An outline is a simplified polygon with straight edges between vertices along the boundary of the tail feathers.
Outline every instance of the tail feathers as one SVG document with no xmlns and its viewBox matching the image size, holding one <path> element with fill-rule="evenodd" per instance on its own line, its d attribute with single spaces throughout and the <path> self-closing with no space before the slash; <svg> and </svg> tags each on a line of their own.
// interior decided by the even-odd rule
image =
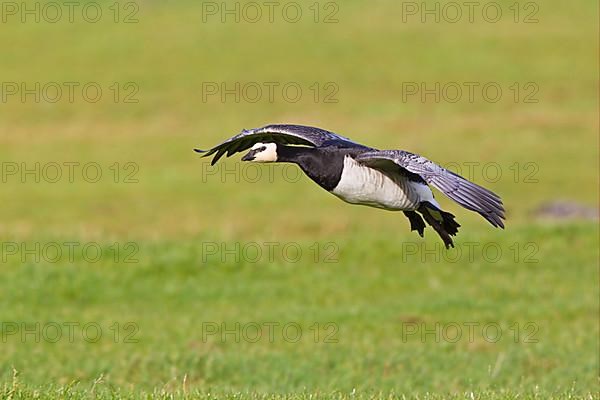
<svg viewBox="0 0 600 400">
<path fill-rule="evenodd" d="M 434 206 L 428 202 L 422 202 L 418 210 L 423 216 L 426 222 L 436 231 L 443 241 L 447 249 L 454 246 L 451 236 L 457 235 L 460 225 L 453 219 L 455 218 L 453 214 L 443 211 Z M 412 220 L 411 222 L 411 228 L 412 226 Z"/>
</svg>

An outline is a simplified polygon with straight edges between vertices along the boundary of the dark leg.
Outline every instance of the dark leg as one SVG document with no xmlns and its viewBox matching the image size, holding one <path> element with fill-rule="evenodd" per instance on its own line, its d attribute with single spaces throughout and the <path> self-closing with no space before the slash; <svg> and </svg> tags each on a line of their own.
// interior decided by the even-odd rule
<svg viewBox="0 0 600 400">
<path fill-rule="evenodd" d="M 409 219 L 411 227 L 411 231 L 417 231 L 422 238 L 424 234 L 424 230 L 426 226 L 422 218 L 414 211 L 404 211 L 405 216 Z"/>
<path fill-rule="evenodd" d="M 418 209 L 418 210 L 423 216 L 425 220 L 438 234 L 442 239 L 447 249 L 448 247 L 454 247 L 451 236 L 457 235 L 459 224 L 454 220 L 454 216 L 451 214 L 438 209 L 434 206 L 427 202 L 422 202 Z"/>
</svg>

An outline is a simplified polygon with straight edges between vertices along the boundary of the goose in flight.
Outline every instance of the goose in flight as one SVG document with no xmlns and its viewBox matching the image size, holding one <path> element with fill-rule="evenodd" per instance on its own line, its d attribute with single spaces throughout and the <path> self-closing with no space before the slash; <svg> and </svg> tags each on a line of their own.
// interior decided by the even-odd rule
<svg viewBox="0 0 600 400">
<path fill-rule="evenodd" d="M 419 155 L 401 150 L 378 150 L 358 143 L 329 131 L 314 127 L 295 125 L 270 125 L 260 128 L 245 130 L 207 151 L 194 149 L 205 157 L 213 155 L 212 166 L 224 155 L 228 156 L 250 149 L 243 157 L 242 161 L 265 163 L 274 162 L 296 163 L 308 177 L 324 189 L 346 202 L 395 211 L 402 211 L 409 220 L 412 231 L 417 231 L 422 238 L 427 223 L 438 233 L 447 248 L 454 245 L 451 236 L 455 236 L 460 225 L 454 220 L 454 215 L 443 210 L 434 197 L 430 186 L 434 187 L 465 208 L 478 213 L 495 227 L 503 228 L 504 210 L 502 201 L 498 195 L 481 187 Z"/>
</svg>

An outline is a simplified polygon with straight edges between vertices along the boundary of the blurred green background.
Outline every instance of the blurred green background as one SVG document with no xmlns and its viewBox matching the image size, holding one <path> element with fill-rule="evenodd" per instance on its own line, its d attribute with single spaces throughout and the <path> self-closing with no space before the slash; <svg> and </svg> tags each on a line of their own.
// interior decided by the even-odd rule
<svg viewBox="0 0 600 400">
<path fill-rule="evenodd" d="M 1 62 L 0 155 L 2 166 L 0 229 L 2 248 L 0 375 L 6 393 L 18 391 L 27 398 L 36 387 L 51 398 L 56 388 L 171 393 L 352 393 L 481 393 L 489 397 L 508 392 L 598 396 L 598 218 L 548 218 L 535 210 L 560 200 L 577 209 L 596 210 L 598 201 L 598 3 L 590 1 L 477 2 L 471 20 L 463 2 L 340 1 L 276 2 L 269 22 L 269 7 L 261 2 L 75 2 L 72 18 L 65 3 L 3 2 L 0 29 Z M 442 198 L 441 202 L 463 225 L 455 241 L 462 253 L 449 258 L 430 229 L 423 240 L 410 231 L 404 215 L 344 204 L 305 178 L 285 179 L 282 167 L 265 166 L 251 170 L 230 158 L 213 170 L 191 148 L 208 148 L 241 131 L 270 123 L 297 123 L 323 127 L 373 147 L 412 150 L 444 165 L 460 166 L 462 174 L 502 195 L 507 211 L 507 230 L 494 230 L 483 219 Z M 206 333 L 209 327 L 253 323 L 263 326 L 270 322 L 299 324 L 303 334 L 298 343 L 285 339 L 278 330 L 273 341 Z M 81 255 L 36 258 L 49 243 L 98 243 L 104 251 L 96 263 Z M 82 339 L 80 327 L 73 341 L 65 338 L 64 322 L 94 323 L 102 328 L 103 337 L 94 344 Z M 459 342 L 419 334 L 438 325 L 457 324 L 465 329 Z M 480 331 L 469 341 L 464 323 L 499 325 L 503 334 L 499 342 L 488 341 Z M 280 251 L 268 258 L 265 242 L 302 250 L 297 263 Z M 80 166 L 91 164 L 103 174 L 97 183 L 85 181 Z M 54 344 L 48 339 L 50 323 L 63 325 L 63 337 Z M 495 102 L 481 92 L 486 83 L 502 89 Z M 282 90 L 286 84 L 301 88 L 302 94 L 293 102 Z M 440 84 L 436 95 L 409 94 L 412 87 L 435 89 Z M 61 165 L 62 179 L 50 183 L 53 163 Z M 481 248 L 490 243 L 502 253 L 497 257 L 486 254 Z M 243 252 L 254 244 L 263 252 L 255 257 Z M 67 163 L 79 163 L 69 183 Z M 476 83 L 472 102 L 464 83 Z M 406 338 L 406 327 L 418 327 L 418 333 Z M 462 15 L 455 23 L 454 4 L 459 4 Z M 93 102 L 94 87 L 100 87 L 103 95 Z M 67 82 L 73 82 L 73 100 L 68 97 Z M 265 82 L 275 86 L 271 102 Z M 457 102 L 451 89 L 464 89 Z M 221 83 L 238 94 L 223 94 Z M 247 177 L 258 171 L 262 176 L 255 182 Z M 467 243 L 478 244 L 467 257 Z M 123 340 L 134 331 L 135 343 Z M 63 14 L 53 22 L 57 5 Z M 534 342 L 523 339 L 534 330 Z M 54 102 L 56 85 L 63 91 Z M 335 342 L 323 341 L 333 331 Z M 263 88 L 256 102 L 255 86 Z M 254 23 L 256 8 L 263 14 Z"/>
</svg>

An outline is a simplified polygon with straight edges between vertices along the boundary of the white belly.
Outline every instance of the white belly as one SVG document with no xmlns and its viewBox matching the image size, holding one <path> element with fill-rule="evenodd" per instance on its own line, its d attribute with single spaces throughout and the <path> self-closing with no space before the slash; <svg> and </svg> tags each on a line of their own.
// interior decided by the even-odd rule
<svg viewBox="0 0 600 400">
<path fill-rule="evenodd" d="M 361 165 L 347 155 L 344 160 L 344 167 L 340 181 L 332 191 L 334 195 L 349 203 L 366 205 L 389 210 L 415 210 L 421 201 L 429 201 L 437 206 L 432 193 L 427 185 L 411 181 L 399 175 L 393 179 L 374 169 Z"/>
</svg>

